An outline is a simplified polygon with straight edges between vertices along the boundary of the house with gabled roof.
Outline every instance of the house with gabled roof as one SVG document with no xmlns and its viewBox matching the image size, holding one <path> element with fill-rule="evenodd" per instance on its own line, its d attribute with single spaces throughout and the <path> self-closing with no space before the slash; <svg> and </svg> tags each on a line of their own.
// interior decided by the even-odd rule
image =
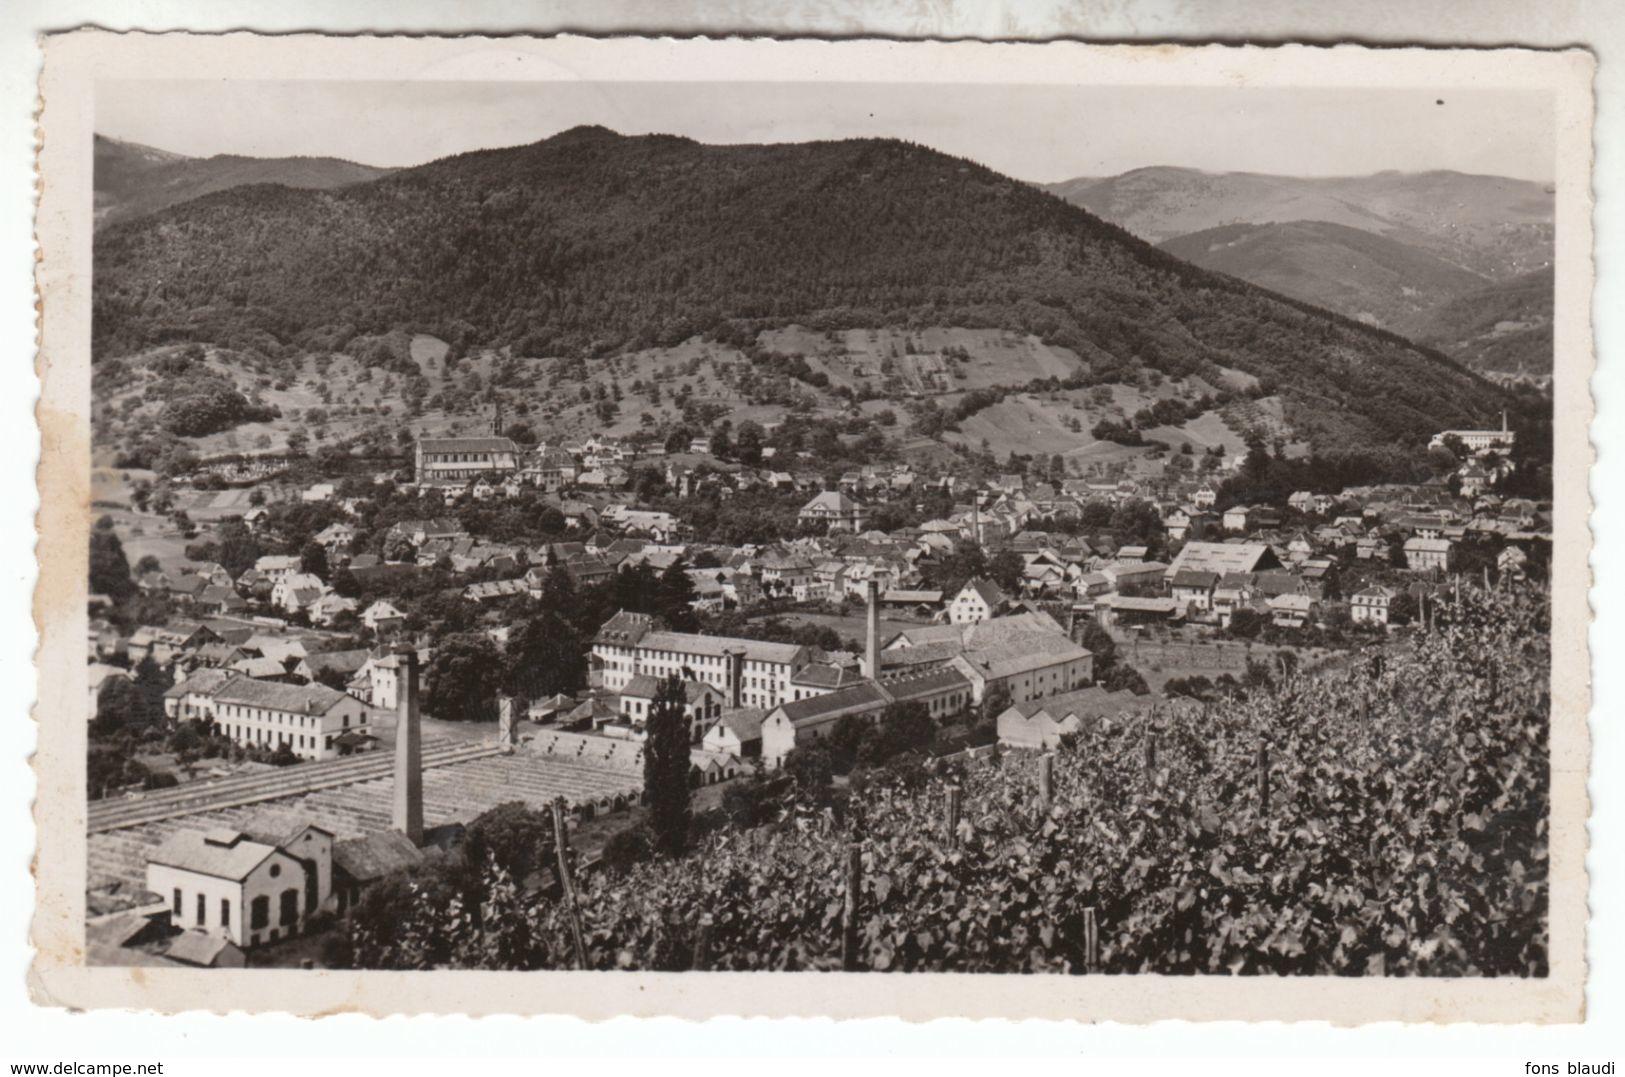
<svg viewBox="0 0 1625 1077">
<path fill-rule="evenodd" d="M 245 949 L 302 934 L 310 917 L 324 908 L 331 894 L 333 833 L 308 823 L 275 841 L 227 828 L 177 830 L 147 855 L 146 888 L 165 898 L 173 925 L 222 937 Z"/>
<path fill-rule="evenodd" d="M 951 623 L 957 625 L 969 624 L 990 619 L 1005 607 L 1008 600 L 998 585 L 991 580 L 982 578 L 968 580 L 949 605 L 948 616 Z"/>
<path fill-rule="evenodd" d="M 359 619 L 366 628 L 380 635 L 388 634 L 398 630 L 404 626 L 405 614 L 387 599 L 380 598 L 369 605 L 360 615 Z"/>
<path fill-rule="evenodd" d="M 1363 589 L 1351 596 L 1349 604 L 1350 619 L 1356 624 L 1373 624 L 1385 626 L 1389 624 L 1391 602 L 1397 595 L 1392 589 L 1378 585 Z"/>
<path fill-rule="evenodd" d="M 1186 543 L 1167 568 L 1169 577 L 1187 569 L 1212 572 L 1222 576 L 1228 573 L 1250 573 L 1278 567 L 1280 563 L 1267 544 L 1258 542 L 1215 542 L 1193 541 Z"/>
<path fill-rule="evenodd" d="M 798 515 L 798 520 L 804 525 L 823 526 L 826 531 L 863 531 L 868 518 L 868 510 L 864 505 L 840 490 L 820 492 L 804 505 Z"/>
</svg>

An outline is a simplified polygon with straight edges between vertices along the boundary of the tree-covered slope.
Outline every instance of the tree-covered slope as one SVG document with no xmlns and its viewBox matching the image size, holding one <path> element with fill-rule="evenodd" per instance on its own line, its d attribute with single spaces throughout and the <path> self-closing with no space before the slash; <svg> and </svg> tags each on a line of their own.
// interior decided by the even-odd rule
<svg viewBox="0 0 1625 1077">
<path fill-rule="evenodd" d="M 1204 268 L 1222 272 L 1368 323 L 1392 329 L 1401 321 L 1445 301 L 1486 286 L 1488 280 L 1422 250 L 1371 232 L 1323 221 L 1295 221 L 1282 223 L 1227 225 L 1176 238 L 1160 244 L 1162 250 Z"/>
<path fill-rule="evenodd" d="M 1502 406 L 1498 391 L 1444 358 L 1387 335 L 1184 263 L 1056 197 L 969 162 L 898 141 L 872 140 L 765 146 L 707 146 L 672 136 L 623 137 L 599 128 L 578 128 L 532 146 L 459 155 L 362 185 L 326 192 L 259 186 L 235 189 L 103 230 L 96 242 L 95 349 L 103 357 L 170 340 L 209 340 L 243 349 L 338 348 L 358 334 L 409 326 L 463 345 L 509 345 L 522 355 L 597 354 L 710 334 L 743 344 L 763 329 L 797 323 L 821 330 L 884 325 L 994 327 L 1032 332 L 1083 357 L 1096 378 L 1148 366 L 1177 375 L 1225 367 L 1268 379 L 1285 395 L 1293 424 L 1319 444 L 1415 443 L 1439 428 L 1485 421 Z"/>
<path fill-rule="evenodd" d="M 1456 298 L 1429 311 L 1422 312 L 1397 328 L 1408 336 L 1439 349 L 1480 371 L 1540 377 L 1552 373 L 1554 359 L 1553 344 L 1554 273 L 1549 267 L 1509 281 L 1495 283 Z"/>
</svg>

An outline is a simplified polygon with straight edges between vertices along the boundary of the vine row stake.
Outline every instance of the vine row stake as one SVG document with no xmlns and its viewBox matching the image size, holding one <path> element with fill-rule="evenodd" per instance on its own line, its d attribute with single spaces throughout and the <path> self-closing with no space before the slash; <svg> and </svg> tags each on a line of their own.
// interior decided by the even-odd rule
<svg viewBox="0 0 1625 1077">
<path fill-rule="evenodd" d="M 693 962 L 693 968 L 697 971 L 707 971 L 709 967 L 709 961 L 712 941 L 713 923 L 711 916 L 707 915 L 701 918 L 698 929 Z"/>
<path fill-rule="evenodd" d="M 961 801 L 962 791 L 958 785 L 949 785 L 946 790 L 945 813 L 945 824 L 947 841 L 952 846 L 957 846 L 958 838 L 958 828 L 961 815 Z"/>
<path fill-rule="evenodd" d="M 1148 728 L 1146 734 L 1144 754 L 1145 770 L 1148 781 L 1154 780 L 1157 763 L 1156 741 L 1152 730 Z"/>
<path fill-rule="evenodd" d="M 584 940 L 576 894 L 569 866 L 568 839 L 564 818 L 565 799 L 561 796 L 554 798 L 551 806 L 558 870 L 571 924 L 574 949 L 578 968 L 584 970 L 588 967 Z"/>
<path fill-rule="evenodd" d="M 1051 811 L 1053 803 L 1053 789 L 1054 757 L 1048 752 L 1039 757 L 1038 780 L 1039 797 L 1041 809 L 1046 815 Z"/>
<path fill-rule="evenodd" d="M 1084 922 L 1083 926 L 1086 972 L 1093 973 L 1099 970 L 1099 945 L 1097 915 L 1096 910 L 1093 906 L 1083 909 Z"/>
<path fill-rule="evenodd" d="M 1271 791 L 1269 767 L 1270 763 L 1267 745 L 1260 745 L 1257 758 L 1258 772 L 1258 783 L 1259 797 L 1263 813 L 1268 814 L 1270 810 L 1271 798 Z"/>
<path fill-rule="evenodd" d="M 842 966 L 845 971 L 858 971 L 860 967 L 858 958 L 859 948 L 858 921 L 862 875 L 862 864 L 861 845 L 854 842 L 847 846 L 845 870 L 845 893 L 842 929 Z"/>
</svg>

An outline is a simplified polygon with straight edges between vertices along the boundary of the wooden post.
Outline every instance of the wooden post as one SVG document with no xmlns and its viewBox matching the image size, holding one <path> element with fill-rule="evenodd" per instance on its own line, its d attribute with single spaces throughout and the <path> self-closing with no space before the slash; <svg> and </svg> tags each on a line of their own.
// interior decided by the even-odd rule
<svg viewBox="0 0 1625 1077">
<path fill-rule="evenodd" d="M 842 930 L 842 966 L 845 971 L 859 971 L 859 936 L 858 923 L 862 874 L 862 859 L 861 844 L 851 842 L 847 847 L 847 854 L 845 866 L 845 891 Z"/>
<path fill-rule="evenodd" d="M 567 832 L 564 819 L 565 799 L 559 795 L 552 803 L 552 814 L 558 872 L 570 919 L 577 967 L 583 970 L 587 969 L 587 958 L 575 889 L 570 870 Z"/>
<path fill-rule="evenodd" d="M 1156 767 L 1156 741 L 1152 730 L 1147 729 L 1144 750 L 1144 759 L 1146 775 L 1148 780 L 1154 778 Z"/>
<path fill-rule="evenodd" d="M 947 841 L 952 846 L 956 846 L 958 841 L 958 829 L 961 813 L 961 805 L 962 789 L 956 785 L 951 785 L 946 788 L 945 811 L 944 821 Z"/>
<path fill-rule="evenodd" d="M 1085 966 L 1086 972 L 1093 973 L 1099 970 L 1099 942 L 1096 910 L 1093 906 L 1083 909 L 1084 924 L 1083 928 L 1084 934 Z"/>
<path fill-rule="evenodd" d="M 1269 764 L 1269 752 L 1267 746 L 1260 745 L 1257 759 L 1259 796 L 1262 812 L 1267 815 L 1270 810 L 1271 794 Z"/>
<path fill-rule="evenodd" d="M 709 964 L 713 930 L 713 922 L 710 915 L 702 916 L 698 928 L 692 967 L 696 971 L 705 971 L 709 970 Z"/>
<path fill-rule="evenodd" d="M 1053 787 L 1054 755 L 1046 753 L 1039 758 L 1038 779 L 1039 796 L 1041 809 L 1047 815 L 1051 810 L 1053 805 Z"/>
</svg>

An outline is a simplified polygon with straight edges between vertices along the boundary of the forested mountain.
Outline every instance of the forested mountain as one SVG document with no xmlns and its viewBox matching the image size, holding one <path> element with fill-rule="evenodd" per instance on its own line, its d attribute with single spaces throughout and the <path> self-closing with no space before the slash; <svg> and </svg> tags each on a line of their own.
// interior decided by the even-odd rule
<svg viewBox="0 0 1625 1077">
<path fill-rule="evenodd" d="M 1489 280 L 1416 248 L 1369 231 L 1323 221 L 1294 221 L 1276 224 L 1235 224 L 1209 229 L 1163 242 L 1160 249 L 1205 268 L 1222 272 L 1345 315 L 1389 329 L 1445 301 L 1485 287 Z"/>
<path fill-rule="evenodd" d="M 1298 221 L 1322 221 L 1383 235 L 1493 280 L 1508 279 L 1550 265 L 1553 250 L 1555 195 L 1549 187 L 1523 180 L 1446 171 L 1407 173 L 1391 171 L 1356 177 L 1309 178 L 1251 173 L 1212 173 L 1186 168 L 1150 167 L 1108 177 L 1083 177 L 1048 185 L 1047 189 L 1154 243 L 1228 224 Z"/>
<path fill-rule="evenodd" d="M 95 244 L 94 344 L 100 357 L 177 339 L 213 341 L 241 349 L 340 349 L 356 336 L 403 327 L 434 334 L 459 347 L 508 344 L 520 355 L 590 355 L 707 335 L 752 344 L 760 330 L 797 323 L 821 330 L 889 326 L 997 327 L 1033 333 L 1084 358 L 1092 381 L 1132 375 L 1147 366 L 1175 376 L 1233 368 L 1266 380 L 1286 398 L 1288 422 L 1318 444 L 1416 443 L 1439 428 L 1485 422 L 1501 407 L 1501 392 L 1451 362 L 1397 338 L 1189 265 L 1049 194 L 970 162 L 890 139 L 775 145 L 708 146 L 673 136 L 624 137 L 600 128 L 577 128 L 531 146 L 462 154 L 365 184 L 325 192 L 259 185 L 234 189 L 102 230 Z"/>
<path fill-rule="evenodd" d="M 326 157 L 256 158 L 232 155 L 194 158 L 99 135 L 95 139 L 94 174 L 95 219 L 98 227 L 117 221 L 136 218 L 201 196 L 240 186 L 269 183 L 298 188 L 327 189 L 377 179 L 390 171 Z"/>
<path fill-rule="evenodd" d="M 1551 375 L 1553 367 L 1553 343 L 1554 275 L 1550 267 L 1509 281 L 1492 284 L 1421 313 L 1397 327 L 1408 336 L 1440 349 L 1479 370 L 1501 374 Z"/>
</svg>

